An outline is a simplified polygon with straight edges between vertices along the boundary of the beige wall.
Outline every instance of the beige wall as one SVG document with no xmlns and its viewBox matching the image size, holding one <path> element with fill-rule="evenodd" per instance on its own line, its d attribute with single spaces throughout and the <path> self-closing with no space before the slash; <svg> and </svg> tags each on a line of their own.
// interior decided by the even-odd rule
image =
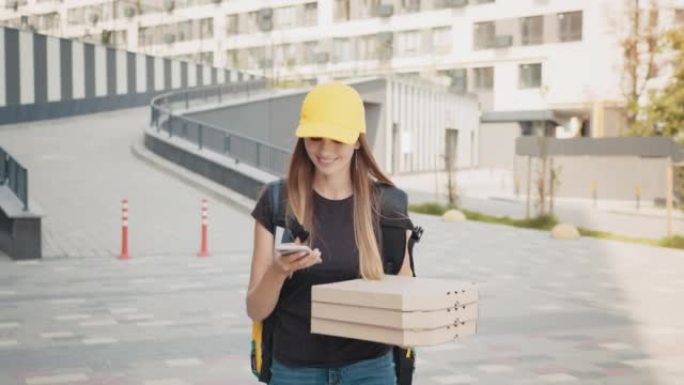
<svg viewBox="0 0 684 385">
<path fill-rule="evenodd" d="M 520 136 L 520 127 L 518 123 L 482 123 L 480 127 L 479 158 L 479 167 L 484 168 L 503 168 L 512 170 L 515 156 L 515 139 Z"/>
<path fill-rule="evenodd" d="M 567 197 L 592 198 L 592 182 L 597 181 L 597 195 L 599 199 L 633 200 L 635 196 L 635 187 L 639 186 L 641 190 L 641 199 L 651 201 L 655 198 L 665 198 L 665 173 L 667 162 L 666 158 L 615 157 L 558 156 L 554 158 L 554 168 L 560 168 L 559 178 L 560 182 L 556 196 Z M 526 192 L 527 170 L 527 156 L 516 156 L 515 174 L 521 182 L 521 190 Z M 539 158 L 533 158 L 532 165 L 532 179 L 537 178 L 541 169 L 541 163 Z"/>
</svg>

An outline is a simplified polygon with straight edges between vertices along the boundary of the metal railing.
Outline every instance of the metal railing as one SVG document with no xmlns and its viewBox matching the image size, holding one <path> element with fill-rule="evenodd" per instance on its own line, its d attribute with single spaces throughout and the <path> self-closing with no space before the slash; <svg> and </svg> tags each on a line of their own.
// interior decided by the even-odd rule
<svg viewBox="0 0 684 385">
<path fill-rule="evenodd" d="M 14 194 L 23 204 L 24 211 L 28 211 L 28 171 L 8 153 L 0 146 L 0 185 L 7 185 Z"/>
<path fill-rule="evenodd" d="M 263 94 L 267 90 L 266 81 L 262 80 L 244 82 L 205 87 L 196 89 L 173 92 L 161 95 L 153 99 L 151 103 L 151 125 L 159 132 L 164 132 L 170 137 L 179 137 L 197 145 L 200 150 L 206 149 L 218 154 L 227 156 L 235 160 L 278 175 L 284 175 L 284 168 L 289 162 L 291 151 L 245 135 L 183 115 L 173 111 L 187 110 L 193 107 L 220 104 L 230 99 L 237 100 L 246 100 L 255 95 Z"/>
</svg>

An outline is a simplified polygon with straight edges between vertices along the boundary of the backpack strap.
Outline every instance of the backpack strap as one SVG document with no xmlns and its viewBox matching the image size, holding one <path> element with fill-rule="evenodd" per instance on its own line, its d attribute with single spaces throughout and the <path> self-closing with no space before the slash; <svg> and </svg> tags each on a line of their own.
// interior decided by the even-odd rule
<svg viewBox="0 0 684 385">
<path fill-rule="evenodd" d="M 405 253 L 406 237 L 406 231 L 410 229 L 411 233 L 408 243 L 409 261 L 415 277 L 415 266 L 413 258 L 413 247 L 421 238 L 423 231 L 421 227 L 414 226 L 407 213 L 408 198 L 405 192 L 393 186 L 380 183 L 376 183 L 377 192 L 380 194 L 380 225 L 381 229 L 380 234 L 383 248 L 382 253 L 385 270 L 387 274 L 398 274 L 403 263 Z"/>
<path fill-rule="evenodd" d="M 284 229 L 282 238 L 280 242 L 284 243 L 293 241 L 298 238 L 302 242 L 308 239 L 309 233 L 294 217 L 287 212 L 287 207 L 286 186 L 284 180 L 282 179 L 274 182 L 269 186 L 271 199 L 271 220 L 274 228 L 281 227 Z"/>
</svg>

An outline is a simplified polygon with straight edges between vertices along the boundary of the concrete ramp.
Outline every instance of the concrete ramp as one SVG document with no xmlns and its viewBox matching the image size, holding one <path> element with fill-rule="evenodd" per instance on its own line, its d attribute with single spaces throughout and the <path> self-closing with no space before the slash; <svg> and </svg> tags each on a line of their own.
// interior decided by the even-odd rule
<svg viewBox="0 0 684 385">
<path fill-rule="evenodd" d="M 43 226 L 43 257 L 117 257 L 121 246 L 121 199 L 129 199 L 129 216 L 130 252 L 133 257 L 150 255 L 183 254 L 194 256 L 200 249 L 201 200 L 205 195 L 202 190 L 194 187 L 188 179 L 184 181 L 160 171 L 135 157 L 131 151 L 131 145 L 142 138 L 142 130 L 149 121 L 149 107 L 145 107 L 56 120 L 0 126 L 0 143 L 29 169 L 30 198 L 39 204 L 45 215 Z M 216 254 L 239 252 L 249 253 L 252 247 L 253 221 L 244 211 L 238 211 L 209 197 L 209 252 Z"/>
</svg>

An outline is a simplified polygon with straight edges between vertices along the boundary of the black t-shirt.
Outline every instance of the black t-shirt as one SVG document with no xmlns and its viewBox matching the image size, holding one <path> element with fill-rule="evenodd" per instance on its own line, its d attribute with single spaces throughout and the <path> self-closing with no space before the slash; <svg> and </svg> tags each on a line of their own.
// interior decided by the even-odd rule
<svg viewBox="0 0 684 385">
<path fill-rule="evenodd" d="M 354 240 L 353 209 L 353 197 L 340 200 L 329 200 L 314 192 L 314 224 L 316 236 L 312 248 L 319 248 L 323 262 L 307 269 L 295 272 L 291 278 L 286 280 L 282 288 L 274 313 L 276 317 L 274 336 L 273 357 L 285 365 L 296 367 L 339 367 L 362 360 L 380 357 L 390 350 L 390 346 L 366 341 L 312 334 L 310 330 L 311 306 L 311 285 L 355 279 L 360 277 L 358 253 Z M 274 235 L 276 230 L 272 224 L 271 196 L 272 183 L 262 194 L 251 214 L 260 223 Z"/>
</svg>

